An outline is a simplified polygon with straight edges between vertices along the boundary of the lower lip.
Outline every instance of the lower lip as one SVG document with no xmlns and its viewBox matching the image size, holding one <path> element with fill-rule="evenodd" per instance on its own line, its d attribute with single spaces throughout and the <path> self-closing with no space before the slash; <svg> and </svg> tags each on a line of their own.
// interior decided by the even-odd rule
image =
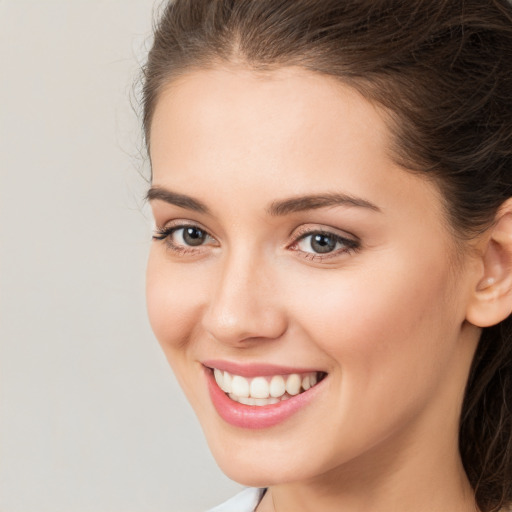
<svg viewBox="0 0 512 512">
<path fill-rule="evenodd" d="M 260 429 L 272 427 L 284 421 L 314 400 L 323 387 L 324 379 L 313 387 L 302 393 L 275 404 L 271 404 L 263 406 L 253 406 L 242 404 L 230 399 L 219 387 L 215 381 L 212 370 L 205 368 L 210 396 L 216 410 L 223 420 L 234 426 L 249 429 Z"/>
</svg>

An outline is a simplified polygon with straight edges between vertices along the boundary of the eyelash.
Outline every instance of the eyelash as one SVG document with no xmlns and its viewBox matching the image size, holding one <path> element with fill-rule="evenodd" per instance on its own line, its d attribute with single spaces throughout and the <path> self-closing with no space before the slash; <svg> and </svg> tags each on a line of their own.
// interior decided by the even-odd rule
<svg viewBox="0 0 512 512">
<path fill-rule="evenodd" d="M 318 229 L 305 229 L 297 235 L 292 243 L 287 246 L 288 249 L 295 251 L 302 257 L 307 260 L 320 262 L 332 258 L 338 257 L 342 254 L 349 254 L 354 253 L 361 249 L 361 244 L 359 240 L 341 236 L 329 231 Z M 196 254 L 204 244 L 202 244 L 196 247 L 176 244 L 172 239 L 173 235 L 180 230 L 184 230 L 190 228 L 200 231 L 212 240 L 215 240 L 206 230 L 195 224 L 180 224 L 161 228 L 157 228 L 152 238 L 157 241 L 163 241 L 171 251 L 178 255 L 183 255 Z M 297 248 L 299 243 L 314 235 L 326 237 L 334 241 L 335 245 L 342 244 L 344 248 L 331 251 L 324 254 L 304 251 Z"/>
</svg>

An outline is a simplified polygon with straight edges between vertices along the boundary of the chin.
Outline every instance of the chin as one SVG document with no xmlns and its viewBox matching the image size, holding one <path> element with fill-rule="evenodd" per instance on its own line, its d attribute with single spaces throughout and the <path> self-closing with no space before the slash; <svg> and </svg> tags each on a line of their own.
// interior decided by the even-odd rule
<svg viewBox="0 0 512 512">
<path fill-rule="evenodd" d="M 295 436 L 283 426 L 274 429 L 254 430 L 249 433 L 241 431 L 233 432 L 233 427 L 224 425 L 220 428 L 213 428 L 210 422 L 206 429 L 204 424 L 203 429 L 212 454 L 220 468 L 226 476 L 242 485 L 252 487 L 266 487 L 300 481 L 308 480 L 333 468 L 337 464 L 333 459 L 332 447 L 328 448 L 303 441 L 304 435 Z"/>
<path fill-rule="evenodd" d="M 254 458 L 251 453 L 240 452 L 240 456 L 228 456 L 227 455 L 211 450 L 220 468 L 227 477 L 242 485 L 250 487 L 265 487 L 301 480 L 308 477 L 297 472 L 297 467 L 301 465 L 288 457 L 283 460 L 283 457 L 279 457 L 280 460 L 270 457 L 262 457 Z M 223 452 L 221 448 L 218 452 Z"/>
</svg>

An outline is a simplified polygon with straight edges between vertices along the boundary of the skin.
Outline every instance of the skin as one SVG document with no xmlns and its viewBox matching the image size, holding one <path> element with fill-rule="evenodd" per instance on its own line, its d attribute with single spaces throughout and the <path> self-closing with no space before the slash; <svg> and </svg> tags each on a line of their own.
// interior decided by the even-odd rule
<svg viewBox="0 0 512 512">
<path fill-rule="evenodd" d="M 169 84 L 159 97 L 151 129 L 152 186 L 192 197 L 208 208 L 208 213 L 154 199 L 151 203 L 157 229 L 193 223 L 209 234 L 200 246 L 188 247 L 179 232 L 152 243 L 147 272 L 147 298 L 150 323 L 180 383 L 197 414 L 216 460 L 228 476 L 248 486 L 271 486 L 257 511 L 279 510 L 422 511 L 475 511 L 474 500 L 457 449 L 458 422 L 464 387 L 481 330 L 467 321 L 468 311 L 474 304 L 474 291 L 482 277 L 482 264 L 473 251 L 457 252 L 436 185 L 398 166 L 389 155 L 390 137 L 383 113 L 348 86 L 299 68 L 286 68 L 259 75 L 244 67 L 234 66 L 192 71 Z M 208 359 L 314 368 L 328 373 L 323 391 L 314 401 L 281 424 L 257 431 L 231 426 L 221 419 L 211 403 L 200 362 Z M 376 208 L 343 204 L 277 215 L 269 213 L 271 203 L 307 194 L 343 193 L 370 203 Z M 311 238 L 297 239 L 314 230 L 326 231 L 350 240 L 322 259 L 311 249 Z"/>
</svg>

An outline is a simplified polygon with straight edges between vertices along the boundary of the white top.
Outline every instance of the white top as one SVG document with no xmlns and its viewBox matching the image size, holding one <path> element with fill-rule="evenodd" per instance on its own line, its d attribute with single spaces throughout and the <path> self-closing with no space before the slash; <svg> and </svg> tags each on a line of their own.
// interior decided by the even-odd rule
<svg viewBox="0 0 512 512">
<path fill-rule="evenodd" d="M 261 500 L 266 490 L 265 488 L 247 488 L 234 496 L 227 501 L 209 510 L 208 512 L 254 512 Z"/>
<path fill-rule="evenodd" d="M 254 512 L 266 492 L 266 488 L 246 488 L 225 502 L 207 511 L 208 512 Z M 505 508 L 501 509 L 501 512 L 512 512 L 512 507 L 510 508 Z"/>
</svg>

